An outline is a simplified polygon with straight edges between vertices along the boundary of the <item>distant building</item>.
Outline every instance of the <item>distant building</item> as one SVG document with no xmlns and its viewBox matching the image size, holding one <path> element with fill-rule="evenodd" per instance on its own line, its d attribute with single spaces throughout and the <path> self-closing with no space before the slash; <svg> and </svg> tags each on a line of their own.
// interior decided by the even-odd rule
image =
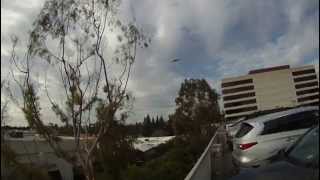
<svg viewBox="0 0 320 180">
<path fill-rule="evenodd" d="M 248 75 L 222 79 L 221 88 L 222 86 L 222 97 L 225 114 L 225 116 L 228 120 L 240 118 L 246 115 L 254 112 L 284 107 L 291 107 L 301 105 L 319 105 L 319 81 L 315 69 L 313 65 L 292 68 L 288 65 L 280 66 L 268 68 L 249 71 Z"/>
</svg>

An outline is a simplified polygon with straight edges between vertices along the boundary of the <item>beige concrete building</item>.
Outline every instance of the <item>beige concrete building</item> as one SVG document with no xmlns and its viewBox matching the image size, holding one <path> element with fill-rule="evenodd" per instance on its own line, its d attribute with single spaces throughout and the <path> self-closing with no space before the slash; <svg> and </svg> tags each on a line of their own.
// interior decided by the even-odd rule
<svg viewBox="0 0 320 180">
<path fill-rule="evenodd" d="M 227 119 L 234 119 L 242 117 L 253 112 L 283 107 L 291 107 L 299 105 L 319 105 L 319 81 L 315 69 L 313 65 L 292 68 L 288 65 L 280 66 L 250 71 L 247 75 L 223 79 L 221 84 L 222 90 L 222 98 L 224 107 L 224 111 Z"/>
</svg>

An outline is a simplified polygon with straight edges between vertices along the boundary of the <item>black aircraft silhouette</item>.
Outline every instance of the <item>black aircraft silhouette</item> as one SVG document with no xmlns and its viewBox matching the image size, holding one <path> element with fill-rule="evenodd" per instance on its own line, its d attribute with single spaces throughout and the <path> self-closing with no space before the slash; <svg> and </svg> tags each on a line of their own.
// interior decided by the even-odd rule
<svg viewBox="0 0 320 180">
<path fill-rule="evenodd" d="M 177 62 L 181 60 L 177 58 L 172 60 L 170 61 L 172 62 Z"/>
</svg>

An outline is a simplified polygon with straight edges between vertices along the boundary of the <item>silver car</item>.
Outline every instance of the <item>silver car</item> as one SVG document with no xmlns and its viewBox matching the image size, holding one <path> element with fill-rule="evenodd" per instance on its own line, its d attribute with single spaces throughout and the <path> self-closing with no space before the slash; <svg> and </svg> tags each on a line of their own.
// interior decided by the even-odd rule
<svg viewBox="0 0 320 180">
<path fill-rule="evenodd" d="M 233 121 L 227 123 L 226 126 L 227 135 L 228 135 L 230 139 L 232 139 L 238 131 L 240 129 L 241 125 L 242 122 L 256 117 L 261 116 L 268 114 L 276 113 L 277 112 L 281 112 L 287 110 L 292 109 L 292 107 L 288 107 L 284 108 L 280 108 L 267 110 L 262 111 L 258 111 L 251 114 L 249 114 L 243 117 Z"/>
<path fill-rule="evenodd" d="M 245 120 L 245 118 L 241 118 L 235 121 L 233 121 L 227 124 L 226 127 L 227 134 L 230 138 L 234 137 L 237 132 L 240 128 L 241 122 Z"/>
<path fill-rule="evenodd" d="M 233 160 L 235 164 L 244 167 L 256 167 L 268 163 L 270 159 L 277 154 L 280 150 L 288 148 L 290 146 L 311 127 L 318 123 L 319 107 L 301 107 L 298 108 L 270 114 L 247 120 L 241 123 L 241 127 L 233 139 Z"/>
</svg>

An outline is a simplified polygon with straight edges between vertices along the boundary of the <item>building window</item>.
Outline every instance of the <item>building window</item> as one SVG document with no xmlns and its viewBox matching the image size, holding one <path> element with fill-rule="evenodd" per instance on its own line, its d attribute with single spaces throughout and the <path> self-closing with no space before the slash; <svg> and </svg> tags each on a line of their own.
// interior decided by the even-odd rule
<svg viewBox="0 0 320 180">
<path fill-rule="evenodd" d="M 299 91 L 296 92 L 296 93 L 298 96 L 301 95 L 314 93 L 319 92 L 319 88 L 313 88 L 315 89 L 310 89 Z"/>
<path fill-rule="evenodd" d="M 312 80 L 316 79 L 318 77 L 316 75 L 312 75 L 310 76 L 300 77 L 298 78 L 294 78 L 294 82 L 298 82 Z"/>
<path fill-rule="evenodd" d="M 226 103 L 224 105 L 225 108 L 230 107 L 239 106 L 243 105 L 252 104 L 256 103 L 256 99 L 248 99 L 250 100 L 245 100 L 236 102 Z"/>
<path fill-rule="evenodd" d="M 319 94 L 317 95 L 309 96 L 301 98 L 298 98 L 298 102 L 302 102 L 312 100 L 319 99 Z"/>
<path fill-rule="evenodd" d="M 255 96 L 255 92 L 251 92 L 249 93 L 245 93 L 236 95 L 224 96 L 223 99 L 225 101 L 238 99 L 243 98 L 250 97 L 254 97 Z"/>
<path fill-rule="evenodd" d="M 295 76 L 307 74 L 311 74 L 315 73 L 315 69 L 309 69 L 305 70 L 292 72 L 292 75 Z"/>
<path fill-rule="evenodd" d="M 315 102 L 309 103 L 306 104 L 303 104 L 303 106 L 319 106 L 319 101 Z"/>
<path fill-rule="evenodd" d="M 247 79 L 243 80 L 230 82 L 222 83 L 222 84 L 223 89 L 225 87 L 236 86 L 237 85 L 248 84 L 253 83 L 253 80 L 251 79 Z"/>
<path fill-rule="evenodd" d="M 244 112 L 256 110 L 258 109 L 257 106 L 253 106 L 251 107 L 247 107 L 235 109 L 230 110 L 226 110 L 226 114 L 232 114 Z"/>
<path fill-rule="evenodd" d="M 254 88 L 254 86 L 250 85 L 252 86 L 248 86 L 236 88 L 223 90 L 222 91 L 223 94 L 228 94 L 240 92 L 244 91 L 253 90 Z"/>
<path fill-rule="evenodd" d="M 318 86 L 318 81 L 312 81 L 314 82 L 310 82 L 302 84 L 295 85 L 296 90 L 297 89 L 309 87 Z"/>
<path fill-rule="evenodd" d="M 249 74 L 253 74 L 262 73 L 274 71 L 288 69 L 291 67 L 288 65 L 282 65 L 284 66 L 280 66 L 272 67 L 268 68 L 260 69 L 249 71 Z"/>
</svg>

